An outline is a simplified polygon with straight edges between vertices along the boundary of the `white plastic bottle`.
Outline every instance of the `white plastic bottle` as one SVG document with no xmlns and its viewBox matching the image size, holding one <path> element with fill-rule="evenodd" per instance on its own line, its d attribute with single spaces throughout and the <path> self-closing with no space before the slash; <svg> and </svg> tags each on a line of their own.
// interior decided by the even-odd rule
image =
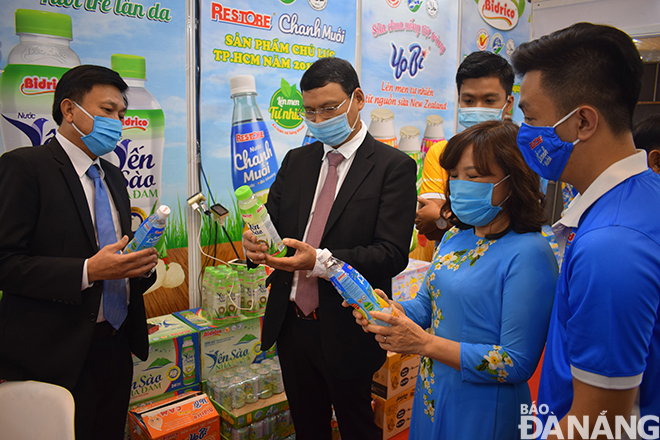
<svg viewBox="0 0 660 440">
<path fill-rule="evenodd" d="M 425 156 L 432 145 L 445 139 L 445 136 L 443 128 L 443 119 L 441 115 L 432 114 L 427 116 L 426 121 L 426 126 L 421 145 L 422 154 Z"/>
<path fill-rule="evenodd" d="M 396 134 L 393 119 L 394 121 L 394 113 L 388 109 L 378 108 L 371 111 L 371 120 L 369 128 L 369 132 L 374 138 L 395 148 L 398 148 Z"/>
<path fill-rule="evenodd" d="M 157 100 L 145 87 L 146 75 L 146 61 L 144 57 L 124 54 L 115 54 L 111 56 L 111 68 L 120 74 L 129 87 L 127 91 L 128 108 L 123 121 L 122 139 L 115 150 L 105 157 L 121 169 L 127 182 L 127 188 L 131 201 L 132 223 L 134 231 L 156 207 L 161 199 L 161 182 L 165 128 L 164 114 Z"/>
<path fill-rule="evenodd" d="M 358 271 L 348 264 L 328 254 L 323 253 L 319 256 L 319 260 L 326 266 L 330 280 L 335 288 L 340 294 L 350 305 L 361 313 L 370 323 L 385 326 L 389 326 L 389 324 L 371 317 L 370 312 L 375 311 L 396 315 L 392 307 L 375 292 L 370 284 Z"/>
<path fill-rule="evenodd" d="M 249 186 L 245 185 L 236 189 L 235 193 L 242 216 L 243 220 L 248 226 L 250 230 L 257 238 L 258 243 L 266 244 L 268 248 L 267 253 L 277 257 L 281 257 L 286 255 L 287 249 L 272 222 L 266 208 L 258 198 L 253 193 Z"/>
<path fill-rule="evenodd" d="M 72 30 L 71 19 L 69 15 L 37 10 L 17 9 L 15 13 L 15 29 L 20 41 L 8 55 L 6 67 L 0 78 L 0 126 L 4 151 L 8 151 L 23 146 L 37 146 L 45 143 L 55 135 L 57 125 L 52 117 L 52 107 L 55 88 L 62 75 L 71 68 L 80 64 L 79 58 L 69 45 L 72 38 Z"/>
<path fill-rule="evenodd" d="M 161 205 L 156 212 L 156 213 L 148 217 L 140 226 L 134 234 L 134 238 L 129 242 L 124 251 L 125 255 L 127 253 L 136 252 L 156 245 L 163 233 L 166 225 L 167 219 L 170 213 L 170 208 L 165 205 Z"/>
<path fill-rule="evenodd" d="M 417 175 L 416 186 L 418 195 L 421 186 L 423 163 L 423 155 L 420 148 L 420 143 L 419 136 L 420 132 L 418 128 L 413 126 L 403 126 L 400 131 L 399 149 L 409 155 L 417 164 Z"/>
</svg>

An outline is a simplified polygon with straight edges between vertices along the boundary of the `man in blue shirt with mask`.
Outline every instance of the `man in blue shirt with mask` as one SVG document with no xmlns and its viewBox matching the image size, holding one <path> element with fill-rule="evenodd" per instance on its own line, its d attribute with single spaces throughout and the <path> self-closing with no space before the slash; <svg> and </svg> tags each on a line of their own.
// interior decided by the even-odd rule
<svg viewBox="0 0 660 440">
<path fill-rule="evenodd" d="M 553 228 L 563 256 L 542 371 L 538 406 L 547 405 L 539 414 L 542 422 L 536 429 L 549 438 L 571 438 L 569 425 L 584 424 L 584 416 L 588 417 L 588 439 L 593 432 L 608 433 L 600 416 L 605 416 L 611 432 L 630 416 L 635 397 L 639 390 L 641 419 L 633 427 L 657 435 L 660 406 L 660 225 L 660 178 L 647 168 L 646 153 L 635 148 L 631 131 L 633 114 L 641 88 L 642 64 L 638 51 L 628 35 L 614 27 L 580 23 L 520 46 L 512 56 L 513 68 L 522 75 L 520 107 L 526 117 L 518 135 L 518 145 L 531 168 L 546 179 L 571 183 L 580 193 Z M 549 433 L 556 422 L 556 432 Z"/>
<path fill-rule="evenodd" d="M 501 56 L 486 51 L 484 52 L 474 52 L 468 55 L 459 66 L 456 76 L 456 84 L 459 95 L 459 123 L 466 128 L 486 120 L 500 120 L 510 114 L 514 101 L 512 90 L 515 77 L 511 65 Z M 444 220 L 440 218 L 440 210 L 445 200 L 445 183 L 448 179 L 446 171 L 440 167 L 439 158 L 444 150 L 447 141 L 443 140 L 431 146 L 428 152 L 424 163 L 421 188 L 418 199 L 419 205 L 415 221 L 416 229 L 430 240 L 440 240 L 448 226 Z"/>
</svg>

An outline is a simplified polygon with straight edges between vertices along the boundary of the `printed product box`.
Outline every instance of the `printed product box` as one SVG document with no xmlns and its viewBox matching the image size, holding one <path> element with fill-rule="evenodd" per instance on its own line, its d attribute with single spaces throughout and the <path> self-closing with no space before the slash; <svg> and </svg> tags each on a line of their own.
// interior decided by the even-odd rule
<svg viewBox="0 0 660 440">
<path fill-rule="evenodd" d="M 190 391 L 200 391 L 200 383 L 168 393 L 159 395 L 143 400 L 132 402 L 129 405 L 129 411 L 137 409 L 158 402 L 177 396 Z M 129 420 L 127 415 L 126 423 L 124 440 L 130 440 Z"/>
<path fill-rule="evenodd" d="M 197 331 L 171 314 L 148 319 L 148 323 L 158 327 L 156 331 L 149 335 L 149 358 L 144 362 L 133 356 L 134 373 L 131 394 L 131 403 L 184 388 L 200 382 L 199 339 Z"/>
<path fill-rule="evenodd" d="M 400 393 L 410 389 L 414 389 L 419 370 L 420 355 L 403 354 L 388 352 L 386 361 L 380 369 L 374 374 L 372 384 L 372 393 L 384 399 L 390 399 Z"/>
<path fill-rule="evenodd" d="M 218 414 L 207 395 L 201 392 L 190 392 L 136 409 L 129 412 L 129 420 L 132 440 L 148 440 L 165 439 L 169 440 L 210 439 L 220 439 L 220 426 Z"/>
<path fill-rule="evenodd" d="M 414 397 L 414 388 L 386 400 L 376 395 L 372 395 L 375 404 L 374 409 L 375 424 L 382 430 L 382 439 L 387 440 L 399 433 L 410 427 L 410 423 Z"/>
<path fill-rule="evenodd" d="M 195 329 L 199 334 L 200 360 L 201 381 L 205 381 L 213 374 L 231 367 L 245 365 L 275 356 L 274 348 L 265 353 L 261 353 L 261 337 L 262 317 L 240 317 L 239 319 L 229 320 L 221 326 L 216 326 L 212 324 L 202 316 L 202 308 L 173 313 L 173 314 L 187 325 Z"/>
<path fill-rule="evenodd" d="M 254 403 L 247 403 L 241 408 L 235 409 L 229 408 L 225 408 L 218 403 L 210 399 L 217 410 L 221 418 L 230 428 L 237 429 L 261 420 L 289 409 L 288 401 L 285 393 L 278 393 L 266 399 L 259 399 L 259 401 Z"/>
<path fill-rule="evenodd" d="M 429 262 L 412 259 L 409 259 L 409 263 L 405 270 L 398 275 L 392 278 L 392 298 L 396 301 L 403 301 L 415 298 L 420 288 L 431 263 Z"/>
</svg>

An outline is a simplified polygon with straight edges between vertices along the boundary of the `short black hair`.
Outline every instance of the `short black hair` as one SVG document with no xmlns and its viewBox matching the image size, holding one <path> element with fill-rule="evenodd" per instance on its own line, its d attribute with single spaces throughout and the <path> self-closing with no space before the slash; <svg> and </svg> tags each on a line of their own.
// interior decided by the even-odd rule
<svg viewBox="0 0 660 440">
<path fill-rule="evenodd" d="M 645 150 L 648 152 L 655 150 L 660 150 L 660 114 L 655 114 L 647 117 L 638 123 L 633 131 L 633 135 L 635 146 Z"/>
<path fill-rule="evenodd" d="M 459 94 L 464 80 L 469 79 L 487 78 L 491 77 L 498 78 L 502 87 L 505 91 L 507 96 L 511 95 L 515 78 L 514 72 L 512 67 L 507 60 L 500 56 L 491 52 L 485 51 L 477 51 L 468 55 L 459 66 L 456 76 L 456 83 Z"/>
<path fill-rule="evenodd" d="M 349 95 L 360 86 L 357 73 L 351 64 L 347 61 L 343 59 L 330 57 L 321 58 L 314 62 L 303 75 L 300 84 L 301 91 L 307 91 L 325 86 L 330 83 L 336 83 L 340 85 L 345 93 Z"/>
<path fill-rule="evenodd" d="M 568 113 L 581 105 L 591 105 L 598 109 L 614 134 L 621 134 L 632 129 L 633 114 L 642 85 L 643 65 L 638 51 L 630 36 L 615 27 L 582 22 L 555 32 L 533 41 L 521 44 L 512 55 L 512 63 L 517 74 L 524 75 L 531 71 L 541 71 L 541 85 L 556 105 L 558 112 L 563 115 Z"/>
<path fill-rule="evenodd" d="M 52 115 L 58 126 L 62 124 L 63 116 L 61 109 L 61 102 L 67 98 L 75 102 L 80 103 L 86 94 L 96 85 L 110 85 L 116 87 L 122 95 L 125 105 L 129 105 L 126 96 L 127 85 L 117 72 L 102 66 L 94 65 L 81 65 L 71 69 L 64 74 L 58 82 L 55 91 L 52 111 Z"/>
</svg>

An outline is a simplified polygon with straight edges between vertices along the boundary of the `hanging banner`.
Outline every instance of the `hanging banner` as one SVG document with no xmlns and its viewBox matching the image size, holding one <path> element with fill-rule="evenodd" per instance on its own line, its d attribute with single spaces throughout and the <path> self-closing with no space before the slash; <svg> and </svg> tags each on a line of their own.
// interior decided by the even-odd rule
<svg viewBox="0 0 660 440">
<path fill-rule="evenodd" d="M 475 51 L 489 51 L 499 55 L 509 60 L 514 50 L 522 43 L 529 41 L 530 37 L 530 28 L 531 6 L 524 0 L 462 0 L 462 21 L 461 50 L 462 58 Z M 513 88 L 513 94 L 515 99 L 513 117 L 514 121 L 520 122 L 524 119 L 522 113 L 518 108 L 520 97 L 520 87 L 519 78 L 517 78 Z"/>
<path fill-rule="evenodd" d="M 323 57 L 340 57 L 354 64 L 356 40 L 356 3 L 334 0 L 283 0 L 264 2 L 245 1 L 205 0 L 201 4 L 201 97 L 200 101 L 201 143 L 203 165 L 213 199 L 231 211 L 224 225 L 233 241 L 240 241 L 242 232 L 241 220 L 233 193 L 238 186 L 247 185 L 264 200 L 285 154 L 291 149 L 303 145 L 307 128 L 297 112 L 302 108 L 302 96 L 299 85 L 303 73 L 317 59 Z M 202 225 L 202 245 L 210 243 L 217 238 L 205 240 L 206 233 Z M 226 237 L 217 236 L 218 243 L 227 241 Z M 227 258 L 234 258 L 229 248 Z M 236 96 L 232 99 L 232 88 Z"/>
<path fill-rule="evenodd" d="M 104 157 L 119 167 L 124 174 L 131 203 L 134 229 L 162 203 L 172 207 L 170 223 L 174 225 L 185 223 L 185 215 L 177 201 L 186 198 L 185 2 L 170 0 L 4 0 L 0 29 L 0 65 L 2 72 L 0 79 L 0 153 L 24 146 L 36 146 L 48 143 L 58 128 L 51 115 L 55 86 L 66 70 L 81 64 L 95 64 L 115 69 L 129 85 L 127 95 L 129 102 L 120 143 L 115 151 Z M 179 289 L 175 302 L 179 308 L 186 308 L 188 303 L 185 276 L 187 265 L 187 238 L 168 227 L 158 247 L 161 255 L 157 285 Z M 145 296 L 149 316 L 174 312 L 160 308 L 157 294 Z"/>
<path fill-rule="evenodd" d="M 449 1 L 427 0 L 362 0 L 362 63 L 361 82 L 366 98 L 366 105 L 362 117 L 369 126 L 371 133 L 380 140 L 397 146 L 403 150 L 425 151 L 429 146 L 424 135 L 431 136 L 434 143 L 453 134 L 456 60 L 457 47 L 458 3 Z"/>
</svg>

